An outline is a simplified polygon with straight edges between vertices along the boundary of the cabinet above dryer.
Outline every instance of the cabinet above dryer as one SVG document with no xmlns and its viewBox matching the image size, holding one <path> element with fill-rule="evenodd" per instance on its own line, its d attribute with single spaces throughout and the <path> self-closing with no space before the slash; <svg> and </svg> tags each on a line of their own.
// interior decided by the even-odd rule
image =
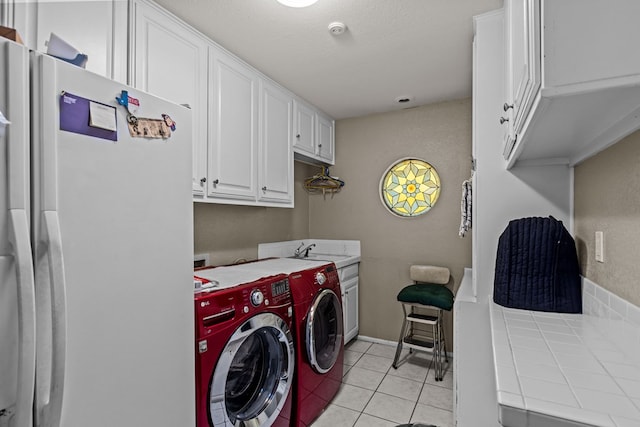
<svg viewBox="0 0 640 427">
<path fill-rule="evenodd" d="M 640 28 L 636 22 L 640 12 L 640 3 L 633 0 L 566 0 L 561 2 L 545 0 L 505 0 L 506 67 L 507 75 L 503 111 L 496 111 L 496 117 L 505 125 L 503 154 L 508 168 L 516 164 L 563 164 L 574 165 L 618 141 L 640 127 L 640 56 L 635 54 L 637 41 L 640 37 Z"/>
</svg>

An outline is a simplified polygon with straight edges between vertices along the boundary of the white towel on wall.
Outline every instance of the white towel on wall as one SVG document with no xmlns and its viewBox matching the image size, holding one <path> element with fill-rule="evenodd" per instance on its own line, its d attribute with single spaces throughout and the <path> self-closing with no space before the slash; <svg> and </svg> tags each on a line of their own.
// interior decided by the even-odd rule
<svg viewBox="0 0 640 427">
<path fill-rule="evenodd" d="M 464 237 L 466 233 L 472 226 L 472 183 L 469 178 L 462 183 L 461 215 L 461 221 L 459 231 L 459 236 Z"/>
</svg>

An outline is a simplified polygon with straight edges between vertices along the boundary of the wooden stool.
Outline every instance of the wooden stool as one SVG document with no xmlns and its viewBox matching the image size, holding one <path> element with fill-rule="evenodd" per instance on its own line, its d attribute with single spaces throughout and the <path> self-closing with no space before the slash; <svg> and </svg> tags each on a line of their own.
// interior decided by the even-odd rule
<svg viewBox="0 0 640 427">
<path fill-rule="evenodd" d="M 453 304 L 454 295 L 445 285 L 449 282 L 450 272 L 448 268 L 431 266 L 413 265 L 410 269 L 410 276 L 414 283 L 405 287 L 398 293 L 397 300 L 401 303 L 404 314 L 404 318 L 394 360 L 393 367 L 397 369 L 400 356 L 403 346 L 407 346 L 411 350 L 425 351 L 433 354 L 433 361 L 436 381 L 442 381 L 444 372 L 443 357 L 447 364 L 448 360 L 443 323 L 443 310 L 451 311 Z M 427 326 L 431 330 L 420 333 L 413 328 L 413 324 L 421 324 Z M 422 314 L 416 313 L 416 308 L 423 309 L 433 314 Z"/>
</svg>

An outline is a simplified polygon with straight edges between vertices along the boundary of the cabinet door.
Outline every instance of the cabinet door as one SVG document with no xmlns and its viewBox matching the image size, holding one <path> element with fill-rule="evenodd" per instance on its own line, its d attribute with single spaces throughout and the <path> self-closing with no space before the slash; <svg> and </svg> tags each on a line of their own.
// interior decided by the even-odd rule
<svg viewBox="0 0 640 427">
<path fill-rule="evenodd" d="M 133 15 L 132 82 L 133 86 L 179 104 L 188 104 L 192 110 L 192 153 L 192 187 L 195 195 L 203 195 L 206 181 L 207 125 L 207 100 L 206 96 L 207 74 L 207 43 L 205 38 L 177 19 L 152 3 L 145 1 L 134 1 L 132 7 Z M 176 123 L 178 133 L 181 124 Z"/>
<path fill-rule="evenodd" d="M 319 114 L 316 115 L 317 132 L 317 136 L 316 140 L 317 144 L 317 155 L 325 162 L 333 165 L 335 162 L 334 145 L 335 147 L 334 130 L 334 122 L 330 119 Z"/>
<path fill-rule="evenodd" d="M 523 126 L 529 111 L 541 84 L 540 31 L 540 0 L 506 0 L 505 5 L 506 20 L 507 82 L 507 93 L 506 108 L 511 127 L 512 139 L 516 138 Z"/>
<path fill-rule="evenodd" d="M 210 82 L 209 86 L 210 134 L 208 194 L 214 197 L 256 201 L 256 197 L 257 117 L 257 74 L 253 69 L 220 49 L 210 47 Z"/>
<path fill-rule="evenodd" d="M 300 101 L 294 100 L 294 115 L 295 133 L 294 148 L 298 151 L 308 154 L 315 155 L 315 111 L 310 107 Z"/>
<path fill-rule="evenodd" d="M 261 109 L 259 156 L 259 200 L 289 203 L 293 203 L 293 154 L 291 132 L 292 134 L 292 118 L 293 100 L 292 95 L 269 81 L 261 80 L 261 97 L 260 101 Z"/>
<path fill-rule="evenodd" d="M 47 52 L 47 45 L 52 32 L 74 47 L 79 52 L 88 55 L 85 69 L 126 84 L 127 77 L 127 3 L 119 0 L 93 0 L 55 1 L 33 0 L 31 1 L 10 1 L 0 2 L 3 24 L 17 29 L 27 47 L 42 52 Z"/>
<path fill-rule="evenodd" d="M 344 283 L 343 286 L 345 289 L 345 295 L 343 307 L 344 331 L 344 337 L 345 343 L 357 336 L 359 328 L 358 319 L 358 278 L 354 278 Z"/>
</svg>

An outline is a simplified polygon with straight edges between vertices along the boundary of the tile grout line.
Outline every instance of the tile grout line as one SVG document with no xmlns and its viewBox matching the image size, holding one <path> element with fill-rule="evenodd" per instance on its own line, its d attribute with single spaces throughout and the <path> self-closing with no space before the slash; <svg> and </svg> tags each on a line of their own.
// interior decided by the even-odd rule
<svg viewBox="0 0 640 427">
<path fill-rule="evenodd" d="M 355 426 L 355 425 L 362 415 L 367 406 L 371 401 L 376 392 L 377 392 L 389 371 L 390 368 L 388 368 L 384 375 L 369 399 L 360 412 L 355 422 L 352 427 Z M 367 352 L 374 345 L 372 343 L 367 349 Z M 363 353 L 361 357 L 368 353 L 366 353 L 366 352 L 364 353 Z M 392 422 L 394 422 L 390 420 L 386 420 Z M 360 368 L 363 369 L 367 369 L 365 368 Z M 376 371 L 371 371 L 374 372 Z M 369 415 L 371 414 L 366 414 Z"/>
<path fill-rule="evenodd" d="M 420 389 L 420 391 L 412 412 L 409 418 L 409 423 L 411 423 L 411 421 L 415 414 L 416 413 L 417 405 L 418 404 L 426 383 L 428 379 L 429 373 L 430 369 L 431 371 L 431 366 L 433 362 L 433 359 L 431 359 L 429 364 L 427 367 L 427 372 L 425 378 Z"/>
<path fill-rule="evenodd" d="M 376 387 L 371 396 L 367 401 L 355 421 L 352 427 L 354 426 L 365 412 L 364 411 L 375 395 L 378 391 L 385 378 L 389 375 L 389 371 L 394 367 L 390 366 L 385 372 L 381 380 Z M 369 354 L 367 350 L 370 350 L 373 345 L 372 343 L 362 355 L 358 358 L 358 362 L 365 354 Z M 366 414 L 376 418 L 377 418 L 394 423 L 396 421 L 389 420 L 385 418 L 381 418 L 370 414 Z M 380 372 L 364 368 L 359 368 L 361 369 L 373 372 Z M 379 356 L 372 354 L 369 355 L 379 357 L 383 357 L 386 359 L 390 359 L 383 356 Z M 380 393 L 387 395 L 387 394 L 380 391 Z M 428 368 L 427 366 L 427 377 L 428 375 Z M 351 366 L 354 367 L 355 363 Z M 426 376 L 425 379 L 426 382 Z M 414 408 L 415 411 L 415 405 Z"/>
</svg>

